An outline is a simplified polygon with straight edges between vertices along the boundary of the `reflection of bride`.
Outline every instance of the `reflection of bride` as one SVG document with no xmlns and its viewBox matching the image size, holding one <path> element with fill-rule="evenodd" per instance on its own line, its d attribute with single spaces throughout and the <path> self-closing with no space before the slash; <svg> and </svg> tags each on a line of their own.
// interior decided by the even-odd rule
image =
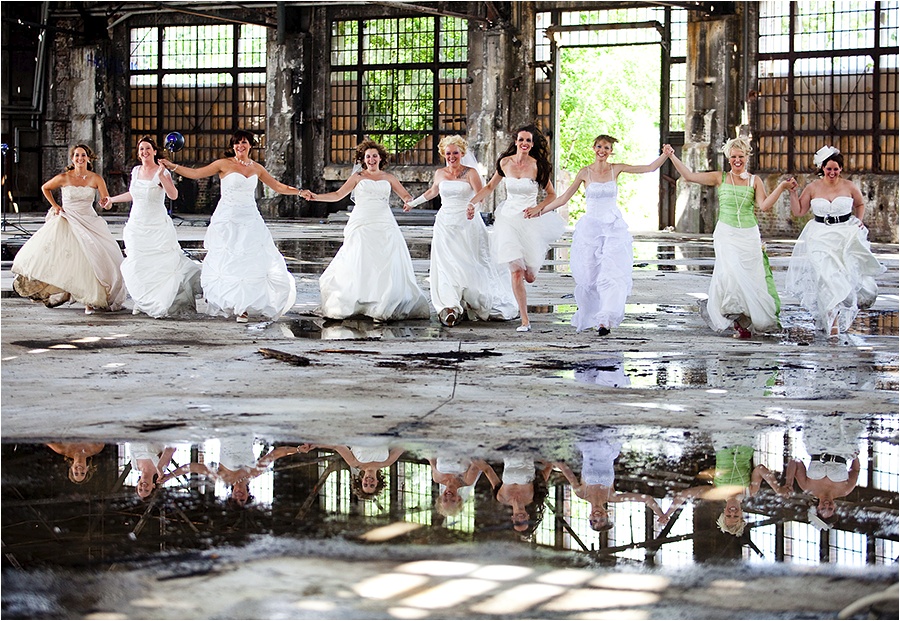
<svg viewBox="0 0 900 621">
<path fill-rule="evenodd" d="M 48 443 L 47 446 L 55 452 L 65 457 L 69 464 L 68 473 L 69 480 L 77 484 L 87 483 L 92 477 L 97 468 L 92 462 L 92 457 L 101 452 L 105 445 L 101 443 Z"/>
<path fill-rule="evenodd" d="M 228 504 L 240 508 L 252 502 L 254 498 L 250 492 L 250 482 L 267 471 L 269 466 L 277 459 L 301 452 L 299 447 L 290 446 L 273 448 L 269 453 L 258 458 L 253 454 L 253 441 L 245 436 L 229 437 L 222 438 L 220 444 L 219 461 L 208 464 L 194 462 L 181 466 L 161 479 L 161 482 L 189 473 L 208 475 L 224 483 L 229 489 Z"/>
<path fill-rule="evenodd" d="M 353 446 L 314 444 L 307 443 L 300 446 L 298 450 L 305 453 L 315 449 L 324 449 L 334 451 L 340 455 L 351 469 L 351 490 L 359 499 L 368 500 L 376 498 L 385 487 L 386 482 L 382 469 L 389 467 L 399 459 L 405 451 L 401 448 L 390 448 L 386 444 L 366 445 Z"/>
</svg>

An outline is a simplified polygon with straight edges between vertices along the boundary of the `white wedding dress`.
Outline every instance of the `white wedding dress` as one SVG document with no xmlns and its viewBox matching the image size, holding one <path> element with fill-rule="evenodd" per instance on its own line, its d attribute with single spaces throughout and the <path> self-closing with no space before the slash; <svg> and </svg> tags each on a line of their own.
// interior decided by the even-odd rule
<svg viewBox="0 0 900 621">
<path fill-rule="evenodd" d="M 432 305 L 438 313 L 445 308 L 454 309 L 458 317 L 465 311 L 471 319 L 487 320 L 492 319 L 510 320 L 517 317 L 519 313 L 508 275 L 500 272 L 491 255 L 489 234 L 482 218 L 477 213 L 471 221 L 466 217 L 467 204 L 476 193 L 467 180 L 444 180 L 440 184 L 441 207 L 436 216 L 434 225 L 430 265 L 430 289 Z"/>
<path fill-rule="evenodd" d="M 321 312 L 326 318 L 339 319 L 361 315 L 381 321 L 429 318 L 429 301 L 417 284 L 408 247 L 389 206 L 391 183 L 386 180 L 361 179 L 354 190 L 355 205 L 345 226 L 343 244 L 319 279 Z"/>
<path fill-rule="evenodd" d="M 278 250 L 257 206 L 255 195 L 258 179 L 255 174 L 247 177 L 239 173 L 230 173 L 221 179 L 221 198 L 211 219 L 204 241 L 207 254 L 202 265 L 201 284 L 207 304 L 207 313 L 214 316 L 240 315 L 245 312 L 251 315 L 260 314 L 273 321 L 293 307 L 296 297 L 296 281 L 289 272 L 284 258 Z"/>
<path fill-rule="evenodd" d="M 61 190 L 63 211 L 57 215 L 51 209 L 46 216 L 45 223 L 23 246 L 16 255 L 11 270 L 16 275 L 13 285 L 19 295 L 47 303 L 50 295 L 68 293 L 72 300 L 99 309 L 119 310 L 126 297 L 126 291 L 120 271 L 122 253 L 105 220 L 96 213 L 93 204 L 97 189 L 85 186 L 63 186 Z"/>
<path fill-rule="evenodd" d="M 132 198 L 132 206 L 123 233 L 126 251 L 126 257 L 121 266 L 126 288 L 134 303 L 134 314 L 141 312 L 156 318 L 164 317 L 180 312 L 195 310 L 195 296 L 200 293 L 200 265 L 187 257 L 179 245 L 175 228 L 165 206 L 165 193 L 160 184 L 159 171 L 149 180 L 139 178 L 140 165 L 133 169 L 129 192 Z"/>
<path fill-rule="evenodd" d="M 586 211 L 577 222 L 573 235 L 570 264 L 575 283 L 575 298 L 577 309 L 570 323 L 579 331 L 595 329 L 601 325 L 611 328 L 620 325 L 623 320 L 626 300 L 632 289 L 633 251 L 633 239 L 617 205 L 617 186 L 615 180 L 588 183 L 586 190 Z"/>
<path fill-rule="evenodd" d="M 536 218 L 525 218 L 525 210 L 536 205 L 539 187 L 536 181 L 526 178 L 503 177 L 503 182 L 508 196 L 497 208 L 495 215 L 495 262 L 528 270 L 537 274 L 544 261 L 550 244 L 561 236 L 565 229 L 565 223 L 555 210 Z"/>
<path fill-rule="evenodd" d="M 836 321 L 840 332 L 846 332 L 856 317 L 859 309 L 871 307 L 877 296 L 876 277 L 886 270 L 871 252 L 866 229 L 860 226 L 859 219 L 852 215 L 847 221 L 828 225 L 813 219 L 806 224 L 797 241 L 790 260 L 787 277 L 787 291 L 800 300 L 802 306 L 815 315 L 817 329 L 829 332 Z M 810 210 L 816 216 L 841 216 L 852 212 L 853 200 L 851 196 L 840 196 L 831 201 L 821 198 L 811 199 Z"/>
</svg>

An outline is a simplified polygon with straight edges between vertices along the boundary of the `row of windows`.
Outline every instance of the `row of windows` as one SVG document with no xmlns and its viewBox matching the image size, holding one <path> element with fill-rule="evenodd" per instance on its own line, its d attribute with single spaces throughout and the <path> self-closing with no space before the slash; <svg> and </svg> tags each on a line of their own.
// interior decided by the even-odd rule
<svg viewBox="0 0 900 621">
<path fill-rule="evenodd" d="M 886 171 L 897 169 L 898 53 L 897 38 L 900 2 L 789 2 L 770 0 L 759 4 L 759 49 L 755 136 L 759 144 L 759 170 L 810 170 L 809 158 L 823 144 L 834 144 L 844 152 L 848 169 Z M 330 69 L 329 162 L 351 164 L 355 145 L 368 136 L 383 143 L 402 165 L 435 165 L 437 143 L 443 135 L 466 132 L 468 84 L 468 24 L 455 16 L 334 21 L 331 28 Z M 183 160 L 207 161 L 220 156 L 234 127 L 266 133 L 266 30 L 263 26 L 230 24 L 133 28 L 131 32 L 131 109 L 134 140 L 145 134 L 161 137 L 170 131 L 181 131 L 187 140 Z M 550 124 L 550 85 L 541 65 L 550 61 L 551 36 L 559 46 L 578 47 L 660 44 L 662 27 L 669 33 L 671 62 L 668 100 L 672 131 L 683 131 L 686 114 L 686 10 L 653 8 L 538 13 L 535 52 L 539 123 Z"/>
<path fill-rule="evenodd" d="M 813 169 L 812 156 L 824 144 L 836 146 L 844 154 L 845 167 L 853 171 L 895 172 L 898 167 L 898 23 L 900 4 L 896 0 L 877 2 L 848 2 L 826 1 L 796 3 L 770 0 L 760 3 L 757 113 L 755 131 L 759 146 L 758 169 L 772 171 L 800 171 Z"/>
</svg>

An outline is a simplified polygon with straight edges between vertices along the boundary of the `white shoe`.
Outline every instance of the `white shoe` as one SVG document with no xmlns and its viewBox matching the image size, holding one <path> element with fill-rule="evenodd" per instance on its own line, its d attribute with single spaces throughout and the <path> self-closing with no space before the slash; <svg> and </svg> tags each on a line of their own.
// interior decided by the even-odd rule
<svg viewBox="0 0 900 621">
<path fill-rule="evenodd" d="M 90 306 L 86 306 L 85 309 L 85 314 L 87 315 L 91 315 L 95 313 L 95 309 L 94 308 Z"/>
<path fill-rule="evenodd" d="M 236 322 L 239 323 L 248 323 L 249 319 L 248 315 L 246 312 L 239 315 L 236 318 Z"/>
<path fill-rule="evenodd" d="M 515 331 L 524 333 L 526 332 L 530 332 L 531 330 L 530 324 L 528 325 L 521 325 L 515 329 L 517 330 Z"/>
</svg>

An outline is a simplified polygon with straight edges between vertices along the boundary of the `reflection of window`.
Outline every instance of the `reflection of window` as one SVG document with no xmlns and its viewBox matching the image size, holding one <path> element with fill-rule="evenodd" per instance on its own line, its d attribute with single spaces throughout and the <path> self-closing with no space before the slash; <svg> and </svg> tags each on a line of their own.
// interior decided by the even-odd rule
<svg viewBox="0 0 900 621">
<path fill-rule="evenodd" d="M 134 145 L 145 133 L 160 139 L 171 131 L 180 131 L 185 137 L 185 148 L 179 155 L 180 161 L 207 162 L 222 156 L 232 132 L 237 129 L 249 130 L 261 137 L 266 127 L 266 30 L 261 25 L 203 25 L 132 28 L 130 60 L 132 139 Z"/>
<path fill-rule="evenodd" d="M 846 168 L 852 171 L 887 172 L 898 168 L 897 120 L 898 106 L 898 2 L 781 2 L 772 0 L 759 3 L 759 79 L 756 133 L 759 139 L 759 169 L 775 171 L 813 170 L 812 154 L 825 144 L 837 146 L 844 155 Z"/>
<path fill-rule="evenodd" d="M 331 117 L 329 158 L 332 163 L 345 164 L 353 161 L 355 146 L 366 137 L 380 142 L 403 164 L 432 165 L 436 163 L 436 146 L 443 135 L 466 132 L 466 116 L 468 37 L 466 21 L 455 18 L 416 17 L 416 18 L 337 21 L 332 24 L 331 41 L 330 104 Z"/>
</svg>

